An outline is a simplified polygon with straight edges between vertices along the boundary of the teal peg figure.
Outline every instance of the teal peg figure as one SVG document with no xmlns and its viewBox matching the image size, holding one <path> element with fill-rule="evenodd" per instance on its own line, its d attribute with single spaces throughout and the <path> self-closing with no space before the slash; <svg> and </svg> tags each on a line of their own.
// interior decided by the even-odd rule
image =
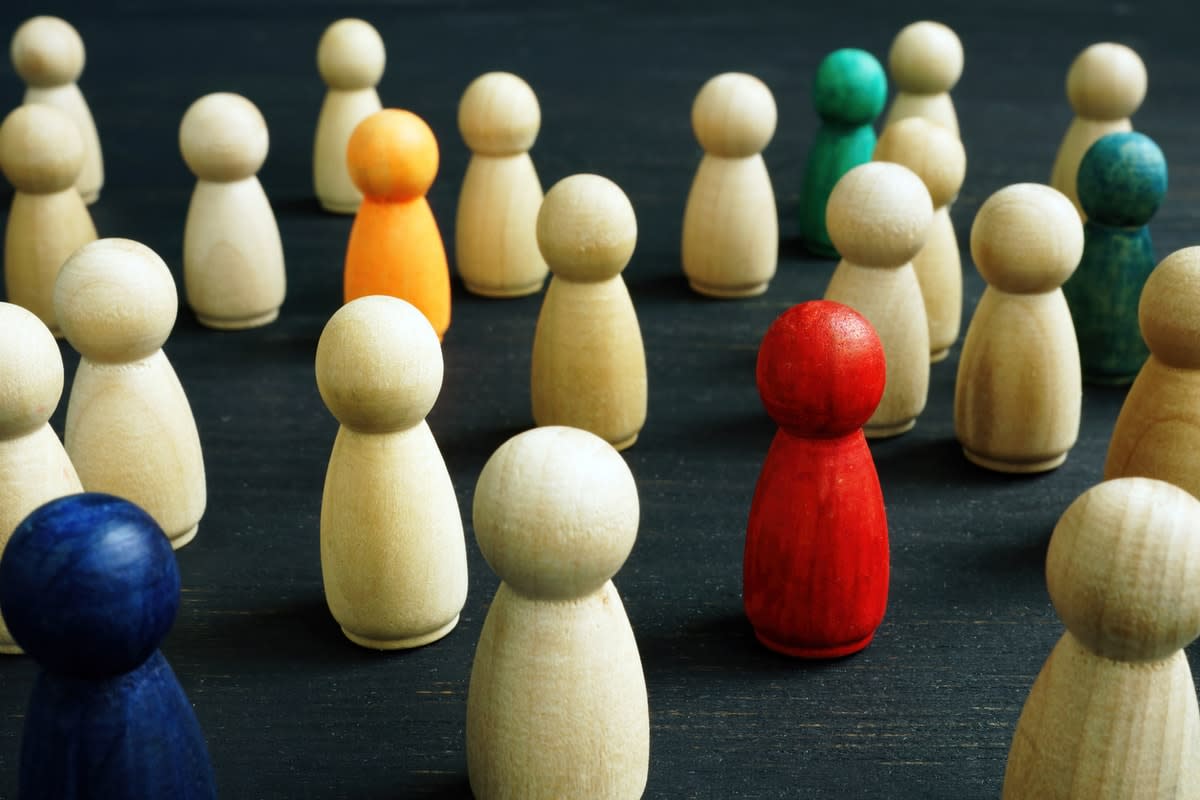
<svg viewBox="0 0 1200 800">
<path fill-rule="evenodd" d="M 871 160 L 877 142 L 873 124 L 883 111 L 887 94 L 887 79 L 883 68 L 876 58 L 866 51 L 848 48 L 835 51 L 826 57 L 818 67 L 813 94 L 814 106 L 822 120 L 809 154 L 801 199 L 800 234 L 806 249 L 817 256 L 837 258 L 838 254 L 829 237 L 825 219 L 827 199 L 840 178 L 851 169 Z"/>
<path fill-rule="evenodd" d="M 1167 165 L 1162 152 L 1153 140 L 1138 132 L 1117 132 L 1102 137 L 1089 148 L 1081 162 L 1077 182 L 1079 201 L 1087 216 L 1083 256 L 1077 270 L 1063 287 L 1076 330 L 1084 379 L 1095 384 L 1127 384 L 1135 378 L 1149 354 L 1139 329 L 1138 308 L 1141 291 L 1156 262 L 1147 224 L 1158 209 L 1167 190 Z"/>
</svg>

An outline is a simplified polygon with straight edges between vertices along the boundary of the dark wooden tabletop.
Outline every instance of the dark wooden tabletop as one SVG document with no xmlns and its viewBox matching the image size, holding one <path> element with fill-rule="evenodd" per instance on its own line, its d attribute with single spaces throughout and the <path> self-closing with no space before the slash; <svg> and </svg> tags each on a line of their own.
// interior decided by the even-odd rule
<svg viewBox="0 0 1200 800">
<path fill-rule="evenodd" d="M 584 4 L 143 0 L 41 4 L 13 0 L 0 5 L 0 35 L 9 36 L 25 16 L 54 12 L 74 22 L 89 48 L 81 84 L 101 132 L 108 179 L 93 213 L 101 235 L 135 238 L 158 250 L 180 279 L 183 222 L 193 181 L 177 150 L 178 121 L 193 99 L 216 90 L 243 93 L 261 108 L 271 130 L 271 151 L 260 177 L 279 217 L 290 288 L 279 322 L 257 330 L 226 334 L 200 328 L 185 306 L 166 349 L 193 405 L 205 454 L 210 496 L 197 539 L 178 554 L 185 586 L 182 610 L 164 648 L 206 733 L 223 798 L 468 797 L 464 748 L 465 699 L 473 651 L 497 580 L 478 553 L 470 523 L 471 496 L 483 462 L 503 440 L 531 425 L 528 382 L 532 337 L 541 297 L 485 301 L 454 287 L 454 321 L 445 341 L 446 383 L 429 421 L 449 467 L 466 524 L 471 584 L 460 625 L 445 640 L 411 652 L 379 654 L 346 641 L 324 605 L 319 564 L 318 517 L 325 468 L 337 426 L 317 394 L 312 363 L 322 325 L 340 304 L 342 262 L 351 220 L 319 213 L 311 189 L 311 144 L 324 88 L 315 69 L 315 46 L 324 27 L 339 16 L 363 16 L 379 28 L 389 49 L 382 101 L 425 116 L 442 143 L 442 166 L 430 198 L 447 243 L 452 243 L 455 203 L 468 156 L 454 123 L 459 95 L 474 76 L 498 68 L 522 74 L 540 97 L 544 125 L 532 155 L 546 187 L 572 172 L 598 172 L 622 185 L 637 211 L 641 240 L 625 276 L 640 317 L 649 363 L 649 418 L 640 440 L 626 455 L 641 491 L 642 519 L 637 546 L 616 580 L 639 642 L 649 691 L 652 738 L 648 798 L 989 798 L 999 794 L 1012 729 L 1033 679 L 1062 630 L 1045 592 L 1043 565 L 1049 532 L 1068 503 L 1097 480 L 1124 390 L 1086 387 L 1080 440 L 1061 469 L 1036 477 L 999 477 L 968 464 L 954 440 L 951 400 L 961 342 L 932 372 L 928 407 L 911 433 L 872 445 L 889 511 L 893 573 L 887 616 L 872 646 L 856 656 L 828 663 L 800 663 L 758 646 L 740 608 L 741 557 L 750 497 L 773 430 L 753 385 L 757 344 L 770 322 L 789 305 L 821 296 L 835 263 L 806 258 L 796 242 L 801 171 L 818 122 L 809 99 L 815 66 L 828 51 L 848 45 L 885 58 L 893 34 L 915 18 L 940 19 L 958 30 L 966 50 L 965 73 L 954 93 L 970 167 L 952 216 L 964 246 L 976 208 L 990 193 L 1009 183 L 1045 180 L 1071 114 L 1063 92 L 1067 65 L 1090 42 L 1115 39 L 1135 47 L 1147 63 L 1151 90 L 1134 124 L 1161 144 L 1170 164 L 1170 190 L 1152 228 L 1158 257 L 1195 242 L 1200 223 L 1194 4 L 928 2 Z M 779 272 L 766 296 L 718 303 L 690 293 L 680 271 L 679 237 L 686 192 L 701 154 L 688 124 L 691 101 L 707 77 L 729 70 L 750 71 L 770 85 L 779 107 L 778 132 L 764 155 L 776 189 L 782 238 Z M 36 668 L 26 657 L 0 660 L 0 797 L 13 797 L 23 709 Z M 0 108 L 18 104 L 23 88 L 6 60 L 0 67 Z M 965 248 L 966 322 L 983 287 Z M 64 344 L 68 384 L 78 357 Z M 62 432 L 65 397 L 53 424 Z"/>
</svg>

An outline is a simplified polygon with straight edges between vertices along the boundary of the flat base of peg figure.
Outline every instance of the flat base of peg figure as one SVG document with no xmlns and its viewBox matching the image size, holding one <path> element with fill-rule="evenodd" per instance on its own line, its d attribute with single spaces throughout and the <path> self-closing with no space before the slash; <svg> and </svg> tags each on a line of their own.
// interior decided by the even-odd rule
<svg viewBox="0 0 1200 800">
<path fill-rule="evenodd" d="M 0 644 L 0 655 L 23 655 L 24 651 L 16 644 Z"/>
<path fill-rule="evenodd" d="M 337 201 L 318 198 L 321 208 L 325 211 L 331 213 L 345 215 L 353 215 L 357 213 L 361 204 L 361 200 L 357 200 L 352 202 Z"/>
<path fill-rule="evenodd" d="M 906 432 L 912 429 L 915 425 L 916 419 L 892 425 L 869 425 L 864 426 L 863 431 L 866 438 L 871 439 L 886 438 L 898 435 Z"/>
<path fill-rule="evenodd" d="M 1137 373 L 1122 375 L 1089 373 L 1085 372 L 1082 377 L 1085 382 L 1092 385 L 1113 386 L 1122 386 L 1131 384 L 1137 376 Z"/>
<path fill-rule="evenodd" d="M 100 189 L 86 194 L 81 193 L 81 197 L 85 204 L 86 205 L 92 205 L 98 201 L 100 194 Z"/>
<path fill-rule="evenodd" d="M 949 348 L 944 348 L 930 353 L 930 363 L 938 363 L 945 360 L 949 354 Z"/>
<path fill-rule="evenodd" d="M 963 452 L 967 459 L 978 466 L 994 471 L 1015 474 L 1027 474 L 1047 471 L 1057 468 L 1065 462 L 1067 455 L 1066 453 L 1044 460 L 1028 462 L 1015 462 L 996 460 L 973 452 L 964 447 Z"/>
<path fill-rule="evenodd" d="M 499 288 L 476 285 L 464 280 L 464 287 L 473 294 L 484 297 L 502 299 L 522 297 L 535 294 L 541 291 L 545 283 L 544 277 L 534 282 L 521 287 L 509 288 Z"/>
<path fill-rule="evenodd" d="M 811 241 L 806 239 L 802 241 L 804 249 L 811 254 L 822 258 L 837 259 L 841 258 L 840 253 L 831 245 L 827 245 L 818 241 Z"/>
<path fill-rule="evenodd" d="M 622 451 L 632 446 L 637 440 L 639 436 L 639 433 L 634 433 L 633 435 L 618 442 L 610 442 L 611 446 L 618 451 Z"/>
<path fill-rule="evenodd" d="M 378 640 L 365 638 L 352 633 L 342 628 L 344 635 L 353 643 L 366 648 L 378 650 L 395 650 L 416 648 L 436 641 L 444 637 L 454 629 L 460 620 L 457 614 L 452 620 L 445 625 L 431 632 L 412 637 L 392 640 Z"/>
<path fill-rule="evenodd" d="M 875 634 L 875 630 L 862 638 L 853 642 L 823 647 L 798 647 L 775 642 L 756 631 L 756 638 L 765 646 L 774 651 L 791 657 L 803 659 L 831 659 L 851 655 L 860 651 L 869 645 Z"/>
<path fill-rule="evenodd" d="M 198 530 L 198 524 L 179 536 L 169 539 L 173 550 L 178 550 L 188 544 L 196 537 Z"/>
<path fill-rule="evenodd" d="M 734 288 L 712 286 L 689 280 L 690 287 L 698 293 L 709 297 L 722 299 L 743 298 L 759 296 L 766 292 L 768 285 L 768 281 L 750 286 Z"/>
<path fill-rule="evenodd" d="M 275 321 L 279 315 L 279 308 L 254 317 L 234 320 L 212 317 L 196 314 L 197 320 L 206 327 L 219 330 L 242 330 L 265 326 Z"/>
</svg>

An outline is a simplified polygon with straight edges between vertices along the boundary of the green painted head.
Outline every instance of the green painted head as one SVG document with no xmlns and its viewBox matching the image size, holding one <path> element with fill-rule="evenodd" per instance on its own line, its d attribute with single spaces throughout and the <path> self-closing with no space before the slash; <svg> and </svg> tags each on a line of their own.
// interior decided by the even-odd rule
<svg viewBox="0 0 1200 800">
<path fill-rule="evenodd" d="M 1139 132 L 1119 132 L 1106 135 L 1095 142 L 1084 155 L 1078 172 L 1077 187 L 1080 204 L 1090 220 L 1110 226 L 1139 227 L 1147 224 L 1159 208 L 1167 189 L 1167 166 L 1163 153 L 1153 140 Z"/>
<path fill-rule="evenodd" d="M 819 66 L 814 86 L 813 95 L 815 109 L 824 120 L 849 124 L 867 124 L 876 119 L 884 108 L 887 92 L 887 81 L 884 69 L 876 58 L 864 50 L 848 48 L 835 51 L 827 56 Z"/>
</svg>

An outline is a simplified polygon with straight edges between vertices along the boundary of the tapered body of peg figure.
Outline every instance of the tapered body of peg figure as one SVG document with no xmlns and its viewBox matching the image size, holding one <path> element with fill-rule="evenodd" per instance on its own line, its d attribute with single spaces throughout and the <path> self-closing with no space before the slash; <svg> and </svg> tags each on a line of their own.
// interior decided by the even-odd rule
<svg viewBox="0 0 1200 800">
<path fill-rule="evenodd" d="M 896 36 L 889 51 L 888 62 L 890 77 L 898 91 L 885 119 L 884 129 L 903 119 L 921 117 L 944 128 L 956 138 L 960 136 L 957 116 L 950 94 L 963 72 L 964 58 L 962 45 L 956 33 L 946 25 L 933 21 L 919 21 L 906 26 Z"/>
</svg>

